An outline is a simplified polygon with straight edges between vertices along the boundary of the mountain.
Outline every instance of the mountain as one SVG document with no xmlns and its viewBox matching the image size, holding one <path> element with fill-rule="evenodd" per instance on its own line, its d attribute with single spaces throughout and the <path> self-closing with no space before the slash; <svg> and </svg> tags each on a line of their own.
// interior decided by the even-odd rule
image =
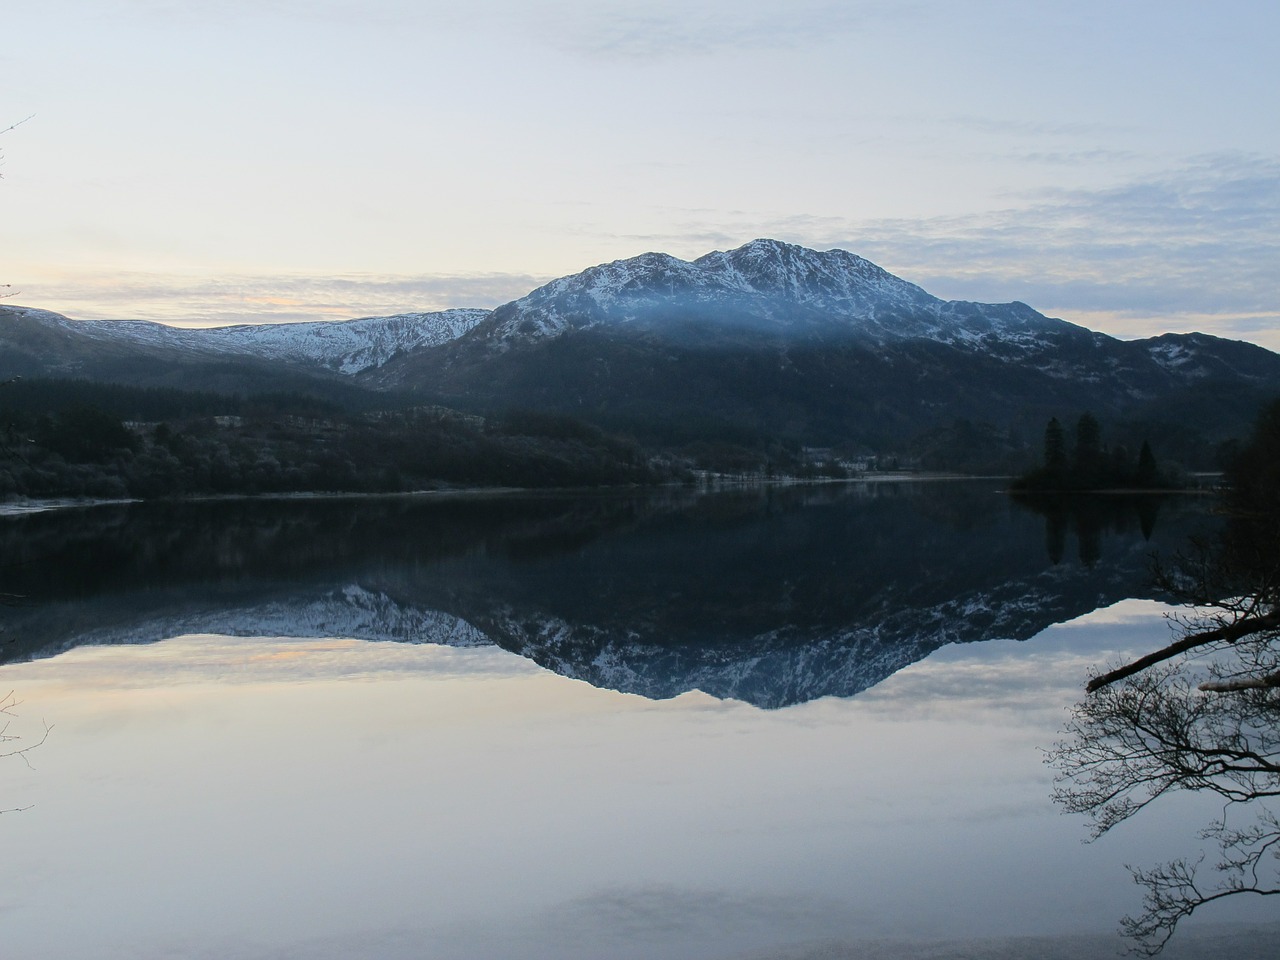
<svg viewBox="0 0 1280 960">
<path fill-rule="evenodd" d="M 462 337 L 436 348 L 403 354 L 359 376 L 365 383 L 418 391 L 441 403 L 487 411 L 525 405 L 567 413 L 659 442 L 777 437 L 812 445 L 860 444 L 874 451 L 966 419 L 1036 437 L 1050 416 L 1072 416 L 1088 408 L 1106 421 L 1131 420 L 1171 433 L 1199 431 L 1211 442 L 1236 434 L 1268 392 L 1280 391 L 1280 356 L 1253 345 L 1193 333 L 1126 342 L 1038 312 L 1026 305 L 944 301 L 866 260 L 841 250 L 820 252 L 771 240 L 756 240 L 732 251 L 712 253 L 691 262 L 655 253 L 599 266 L 552 282 L 496 310 Z M 1192 413 L 1169 425 L 1161 411 L 1175 408 Z"/>
<path fill-rule="evenodd" d="M 750 331 L 789 340 L 855 338 L 877 344 L 920 338 L 949 343 L 986 339 L 989 344 L 1025 341 L 1028 330 L 1041 333 L 1054 329 L 1054 324 L 1023 305 L 947 304 L 864 259 L 841 250 L 819 252 L 770 240 L 756 240 L 733 251 L 711 253 L 690 263 L 662 254 L 649 254 L 600 266 L 553 282 L 494 312 L 483 335 L 506 344 L 593 327 L 623 326 L 673 338 L 687 336 L 696 339 L 738 331 Z"/>
<path fill-rule="evenodd" d="M 0 306 L 0 376 L 36 376 L 81 378 L 153 386 L 207 386 L 206 379 L 232 376 L 252 384 L 260 373 L 279 390 L 279 373 L 301 380 L 346 378 L 383 364 L 396 355 L 440 345 L 464 334 L 489 314 L 488 310 L 462 309 L 328 322 L 250 325 L 213 328 L 179 328 L 146 321 L 77 321 L 52 312 L 21 307 Z"/>
<path fill-rule="evenodd" d="M 1280 390 L 1280 356 L 1255 345 L 1196 333 L 1125 341 L 1038 313 L 1027 304 L 944 301 L 860 257 L 842 250 L 816 251 L 772 240 L 756 240 L 734 250 L 710 253 L 691 262 L 654 252 L 601 265 L 555 280 L 493 311 L 459 310 L 328 323 L 181 330 L 139 322 L 82 322 L 23 308 L 0 308 L 0 375 L 40 374 L 225 389 L 229 382 L 343 384 L 415 394 L 420 401 L 482 413 L 533 409 L 572 416 L 661 445 L 721 441 L 893 449 L 965 422 L 993 425 L 1012 447 L 1038 436 L 1049 416 L 1070 417 L 1089 409 L 1105 423 L 1128 423 L 1150 435 L 1192 437 L 1200 452 L 1240 431 L 1260 402 Z"/>
</svg>

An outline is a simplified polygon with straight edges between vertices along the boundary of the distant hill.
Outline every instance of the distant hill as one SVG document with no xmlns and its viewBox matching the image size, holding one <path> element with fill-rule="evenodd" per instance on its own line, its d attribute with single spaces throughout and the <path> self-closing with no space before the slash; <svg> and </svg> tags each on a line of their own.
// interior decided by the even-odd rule
<svg viewBox="0 0 1280 960">
<path fill-rule="evenodd" d="M 14 376 L 95 380 L 137 386 L 255 393 L 289 391 L 328 393 L 340 403 L 365 390 L 352 377 L 401 353 L 438 345 L 460 336 L 488 315 L 488 311 L 463 309 L 367 318 L 337 322 L 247 325 L 204 329 L 177 328 L 147 321 L 79 321 L 52 312 L 16 306 L 0 306 L 0 377 Z"/>
<path fill-rule="evenodd" d="M 1126 341 L 1043 315 L 1026 305 L 944 301 L 848 251 L 820 252 L 768 239 L 687 262 L 657 252 L 602 265 L 559 279 L 493 311 L 459 310 L 329 323 L 180 330 L 142 322 L 75 321 L 34 309 L 0 307 L 0 375 L 78 376 L 126 383 L 220 390 L 334 390 L 404 391 L 423 401 L 487 414 L 525 408 L 565 414 L 666 445 L 718 440 L 750 445 L 778 439 L 793 445 L 841 446 L 872 451 L 933 444 L 940 435 L 993 437 L 1010 449 L 1032 447 L 1049 416 L 1071 418 L 1086 409 L 1127 436 L 1155 432 L 1201 455 L 1213 444 L 1243 432 L 1257 406 L 1280 391 L 1280 356 L 1255 345 L 1196 333 Z"/>
</svg>

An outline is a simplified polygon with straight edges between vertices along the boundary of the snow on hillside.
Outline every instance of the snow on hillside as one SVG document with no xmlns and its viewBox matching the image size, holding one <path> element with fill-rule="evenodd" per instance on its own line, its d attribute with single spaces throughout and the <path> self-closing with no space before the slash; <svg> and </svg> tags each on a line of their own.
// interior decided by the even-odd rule
<svg viewBox="0 0 1280 960">
<path fill-rule="evenodd" d="M 766 294 L 802 304 L 844 303 L 851 309 L 873 316 L 876 310 L 891 307 L 902 309 L 934 306 L 939 301 L 919 287 L 893 275 L 870 261 L 843 250 L 821 252 L 772 240 L 760 239 L 728 252 L 715 251 L 700 258 L 693 263 L 732 287 L 744 292 Z"/>
<path fill-rule="evenodd" d="M 228 344 L 234 344 L 245 352 L 272 359 L 313 361 L 349 375 L 382 365 L 398 352 L 439 345 L 462 336 L 489 315 L 489 310 L 460 308 L 431 313 L 417 313 L 365 318 L 333 323 L 308 323 L 244 326 L 217 329 L 209 332 Z"/>
<path fill-rule="evenodd" d="M 23 316 L 40 324 L 102 341 L 177 350 L 194 355 L 214 356 L 229 354 L 320 365 L 349 375 L 382 365 L 399 352 L 437 345 L 462 336 L 490 314 L 488 310 L 466 308 L 427 313 L 414 313 L 331 322 L 246 325 L 200 329 L 178 328 L 147 321 L 73 320 L 50 311 L 16 308 Z"/>
<path fill-rule="evenodd" d="M 762 238 L 730 251 L 716 251 L 690 262 L 656 252 L 596 266 L 572 276 L 560 278 L 497 310 L 493 334 L 500 342 L 554 337 L 569 328 L 633 322 L 642 316 L 716 314 L 720 324 L 741 321 L 758 329 L 843 331 L 883 343 L 917 337 L 976 347 L 995 338 L 1029 346 L 1046 327 L 1072 325 L 1048 319 L 1022 303 L 986 304 L 941 300 L 863 258 L 843 250 L 819 251 Z"/>
</svg>

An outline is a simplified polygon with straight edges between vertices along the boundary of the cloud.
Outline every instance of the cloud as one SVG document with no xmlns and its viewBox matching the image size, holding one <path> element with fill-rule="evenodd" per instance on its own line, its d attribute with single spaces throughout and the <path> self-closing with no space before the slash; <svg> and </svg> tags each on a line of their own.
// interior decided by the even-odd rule
<svg viewBox="0 0 1280 960">
<path fill-rule="evenodd" d="M 206 24 L 245 24 L 265 21 L 407 28 L 452 29 L 531 40 L 571 55 L 607 60 L 660 61 L 739 50 L 781 49 L 823 42 L 855 31 L 869 23 L 910 14 L 915 6 L 878 0 L 797 0 L 786 7 L 740 0 L 706 0 L 695 5 L 663 0 L 474 0 L 466 6 L 442 0 L 226 0 L 220 3 L 195 3 L 190 0 L 121 0 L 107 14 L 82 0 L 49 0 L 108 21 L 122 12 L 140 21 L 191 28 Z"/>
<path fill-rule="evenodd" d="M 1094 122 L 1068 122 L 988 117 L 973 115 L 946 117 L 932 123 L 962 129 L 986 135 L 1013 136 L 1040 139 L 1047 137 L 1063 137 L 1076 138 L 1084 136 L 1092 137 L 1117 133 L 1125 129 L 1116 125 Z M 905 118 L 914 123 L 918 118 Z"/>
<path fill-rule="evenodd" d="M 1025 300 L 1045 312 L 1082 312 L 1167 321 L 1211 319 L 1228 330 L 1257 333 L 1279 312 L 1274 279 L 1280 272 L 1280 160 L 1223 156 L 1200 159 L 1164 175 L 1097 191 L 1059 191 L 1043 195 L 1025 207 L 978 215 L 917 221 L 880 221 L 861 225 L 856 240 L 865 254 L 941 295 Z"/>
<path fill-rule="evenodd" d="M 1138 154 L 1132 151 L 1098 148 L 1081 150 L 1043 150 L 1005 153 L 991 158 L 996 161 L 1020 164 L 1031 164 L 1078 167 L 1095 167 L 1099 165 L 1130 162 L 1139 159 Z"/>
<path fill-rule="evenodd" d="M 139 273 L 86 275 L 80 272 L 71 277 L 52 276 L 23 283 L 16 300 L 83 319 L 148 319 L 183 326 L 210 326 L 243 323 L 271 323 L 338 319 L 446 309 L 453 307 L 493 307 L 522 296 L 550 278 L 512 273 L 457 275 L 245 276 L 197 278 L 161 274 Z"/>
<path fill-rule="evenodd" d="M 722 0 L 694 5 L 670 2 L 650 3 L 641 7 L 631 3 L 601 4 L 560 3 L 551 5 L 553 26 L 534 30 L 546 41 L 568 52 L 595 58 L 649 61 L 705 56 L 725 51 L 793 48 L 818 43 L 855 32 L 869 22 L 912 15 L 915 6 L 874 2 L 835 3 L 830 0 L 810 0 L 785 5 L 754 5 Z M 548 8 L 540 8 L 539 19 L 544 17 Z"/>
</svg>

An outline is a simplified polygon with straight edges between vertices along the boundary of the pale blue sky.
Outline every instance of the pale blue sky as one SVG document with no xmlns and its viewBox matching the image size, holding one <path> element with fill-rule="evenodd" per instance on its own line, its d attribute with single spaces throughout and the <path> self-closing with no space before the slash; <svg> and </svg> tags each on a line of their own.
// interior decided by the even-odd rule
<svg viewBox="0 0 1280 960">
<path fill-rule="evenodd" d="M 186 323 L 332 318 L 505 302 L 547 279 L 653 249 L 688 258 L 764 236 L 856 252 L 943 297 L 1025 301 L 1045 312 L 1126 337 L 1194 328 L 1280 347 L 1280 73 L 1274 50 L 1280 19 L 1275 2 L 846 2 L 494 0 L 464 4 L 414 0 L 18 0 L 6 5 L 0 63 L 0 126 L 36 114 L 0 139 L 0 270 L 24 303 L 83 317 L 139 317 Z"/>
</svg>

